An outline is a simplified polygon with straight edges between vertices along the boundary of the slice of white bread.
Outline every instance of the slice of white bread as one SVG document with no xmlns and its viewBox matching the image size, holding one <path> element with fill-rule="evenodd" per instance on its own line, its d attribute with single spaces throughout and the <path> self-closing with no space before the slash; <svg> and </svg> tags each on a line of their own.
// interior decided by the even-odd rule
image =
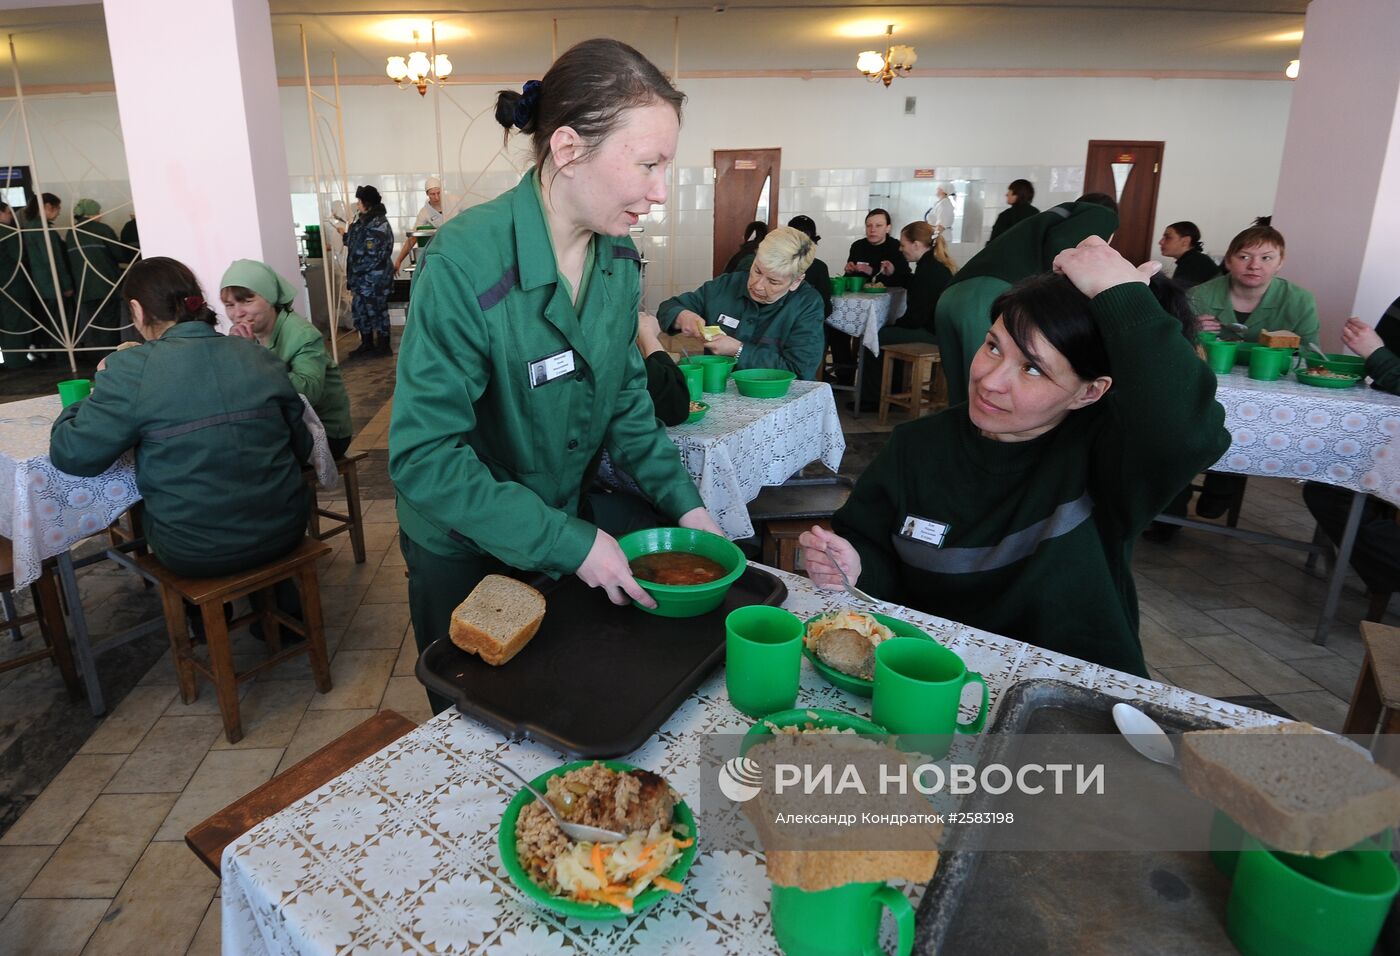
<svg viewBox="0 0 1400 956">
<path fill-rule="evenodd" d="M 453 643 L 463 651 L 479 655 L 488 665 L 499 666 L 507 662 L 521 650 L 538 631 L 546 611 L 546 598 L 535 588 L 509 577 L 490 573 L 485 577 L 453 612 L 450 623 L 449 635 Z"/>
<path fill-rule="evenodd" d="M 1345 849 L 1400 822 L 1400 778 L 1369 761 L 1364 753 L 1344 740 L 1304 723 L 1288 723 L 1275 726 L 1189 732 L 1182 737 L 1182 775 L 1190 790 L 1220 809 L 1251 834 L 1272 848 L 1292 853 L 1325 856 Z"/>
</svg>

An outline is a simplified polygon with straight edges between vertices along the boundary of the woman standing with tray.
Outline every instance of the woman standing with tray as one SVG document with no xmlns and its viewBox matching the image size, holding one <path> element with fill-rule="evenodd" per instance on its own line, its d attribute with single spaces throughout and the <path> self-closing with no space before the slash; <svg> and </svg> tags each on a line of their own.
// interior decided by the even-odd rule
<svg viewBox="0 0 1400 956">
<path fill-rule="evenodd" d="M 577 575 L 618 604 L 652 601 L 637 584 L 614 537 L 600 526 L 581 490 L 594 454 L 603 448 L 633 477 L 667 521 L 718 533 L 675 449 L 655 419 L 641 356 L 633 345 L 640 294 L 638 253 L 628 237 L 630 227 L 666 198 L 666 170 L 675 153 L 683 96 L 639 52 L 617 41 L 596 38 L 577 45 L 558 58 L 543 79 L 498 97 L 496 119 L 531 136 L 536 164 L 516 188 L 445 223 L 422 259 L 400 354 L 390 442 L 390 473 L 396 487 L 401 546 L 409 571 L 410 608 L 419 649 L 447 634 L 451 612 L 485 574 L 507 568 Z M 611 516 L 608 527 L 635 523 L 644 502 L 633 499 L 632 514 Z"/>
</svg>

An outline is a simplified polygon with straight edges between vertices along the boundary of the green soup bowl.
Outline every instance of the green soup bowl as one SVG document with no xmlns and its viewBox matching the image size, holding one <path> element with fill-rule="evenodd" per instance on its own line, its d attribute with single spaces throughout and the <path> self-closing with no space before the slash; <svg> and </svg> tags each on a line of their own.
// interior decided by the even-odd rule
<svg viewBox="0 0 1400 956">
<path fill-rule="evenodd" d="M 732 377 L 740 395 L 753 398 L 773 398 L 785 396 L 796 377 L 794 372 L 774 369 L 747 369 L 733 372 Z"/>
<path fill-rule="evenodd" d="M 623 536 L 618 543 L 629 562 L 646 555 L 664 552 L 681 552 L 699 555 L 713 560 L 725 570 L 725 574 L 714 581 L 695 585 L 666 585 L 637 578 L 637 582 L 658 603 L 656 608 L 647 608 L 634 601 L 633 605 L 657 616 L 677 618 L 698 616 L 713 610 L 721 604 L 730 587 L 746 570 L 747 562 L 741 550 L 726 538 L 705 531 L 675 527 L 642 529 Z"/>
</svg>

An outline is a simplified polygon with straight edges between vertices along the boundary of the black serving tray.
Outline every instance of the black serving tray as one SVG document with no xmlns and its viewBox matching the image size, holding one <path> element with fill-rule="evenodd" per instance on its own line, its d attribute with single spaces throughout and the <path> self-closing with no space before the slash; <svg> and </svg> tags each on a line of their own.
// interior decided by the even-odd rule
<svg viewBox="0 0 1400 956">
<path fill-rule="evenodd" d="M 519 654 L 501 667 L 493 667 L 442 638 L 431 644 L 418 659 L 415 674 L 427 688 L 454 702 L 461 712 L 510 736 L 537 740 L 579 759 L 607 759 L 627 754 L 641 746 L 723 659 L 725 652 L 725 616 L 736 608 L 757 604 L 780 605 L 788 593 L 785 584 L 769 572 L 750 566 L 731 587 L 719 609 L 693 618 L 661 618 L 630 606 L 614 606 L 602 591 L 588 587 L 575 576 L 530 581 L 546 595 L 547 611 L 539 631 Z"/>
<path fill-rule="evenodd" d="M 918 909 L 915 952 L 924 956 L 999 956 L 1030 951 L 1042 956 L 1159 956 L 1163 954 L 1237 954 L 1225 930 L 1225 911 L 1231 885 L 1204 851 L 1079 852 L 1030 852 L 987 849 L 995 830 L 975 830 L 943 856 Z M 1008 690 L 979 761 L 994 762 L 1013 749 L 1016 734 L 1117 734 L 1110 708 L 1121 699 L 1069 683 L 1032 679 Z M 1214 721 L 1154 704 L 1133 701 L 1171 734 L 1222 726 Z M 1186 789 L 1179 776 L 1142 758 L 1143 771 L 1159 773 L 1161 813 L 1174 803 L 1170 791 Z M 1398 922 L 1394 909 L 1376 954 L 1387 952 Z M 993 798 L 983 798 L 980 805 L 991 806 Z"/>
</svg>

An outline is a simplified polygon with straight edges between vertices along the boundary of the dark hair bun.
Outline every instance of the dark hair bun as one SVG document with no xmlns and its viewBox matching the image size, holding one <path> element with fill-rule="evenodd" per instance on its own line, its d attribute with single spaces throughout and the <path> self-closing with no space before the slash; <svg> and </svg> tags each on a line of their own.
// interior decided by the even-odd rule
<svg viewBox="0 0 1400 956">
<path fill-rule="evenodd" d="M 521 92 L 509 90 L 500 90 L 498 94 L 494 113 L 496 121 L 507 130 L 511 130 L 515 125 L 514 118 L 516 105 L 521 98 Z"/>
</svg>

